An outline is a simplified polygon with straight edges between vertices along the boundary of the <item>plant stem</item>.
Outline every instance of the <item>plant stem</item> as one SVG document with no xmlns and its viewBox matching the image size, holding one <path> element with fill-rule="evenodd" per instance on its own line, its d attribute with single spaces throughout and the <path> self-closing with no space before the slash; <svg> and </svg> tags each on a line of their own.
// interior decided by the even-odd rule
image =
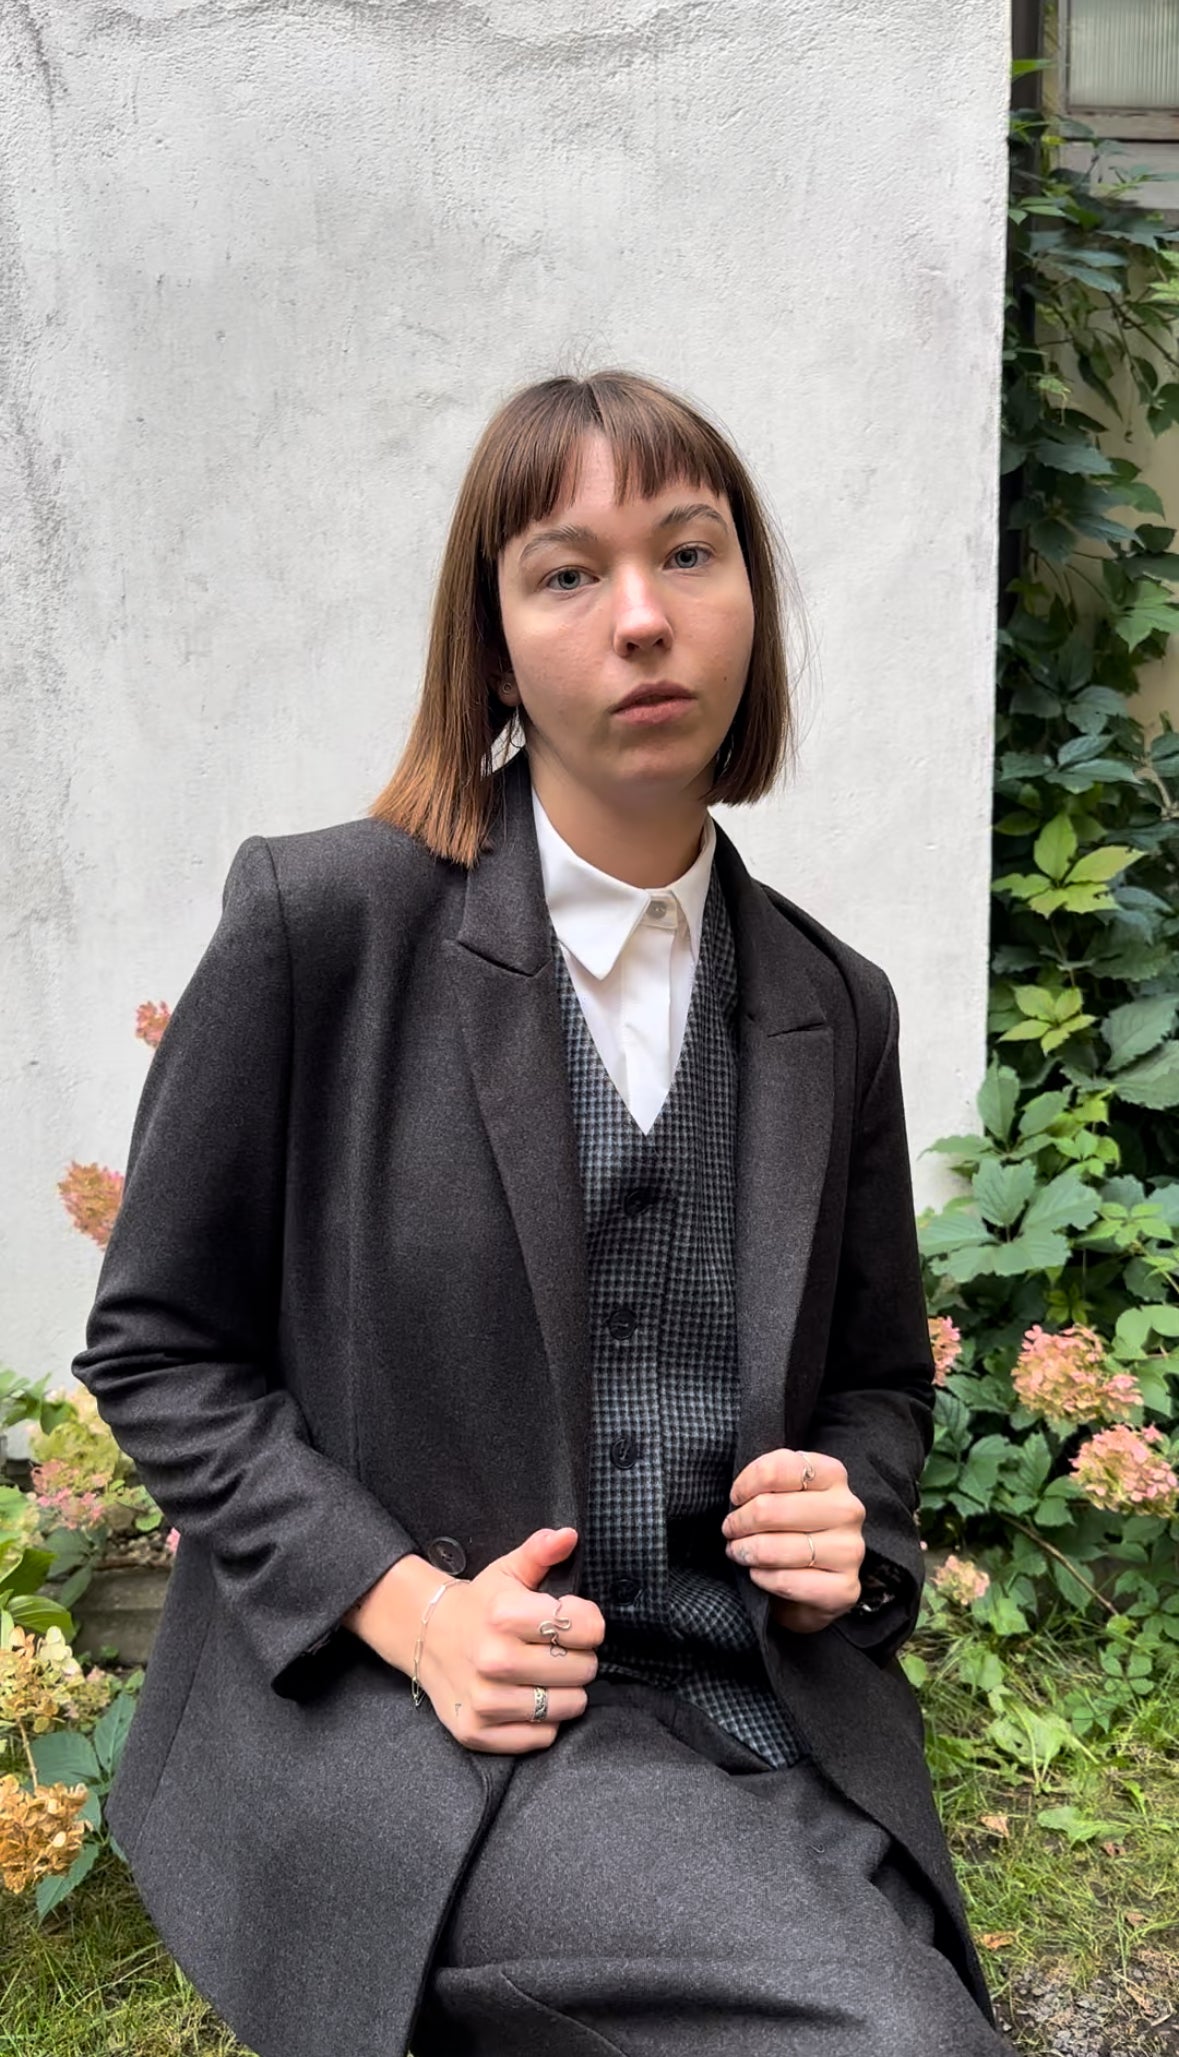
<svg viewBox="0 0 1179 2057">
<path fill-rule="evenodd" d="M 1112 1615 L 1117 1615 L 1119 1611 L 1108 1599 L 1079 1572 L 1069 1559 L 1042 1537 L 1009 1514 L 1004 1514 L 1002 1518 L 1030 1539 L 1041 1549 L 1065 1566 L 1082 1587 Z"/>
<path fill-rule="evenodd" d="M 28 1740 L 19 1717 L 16 1717 L 16 1724 L 29 1766 L 32 1783 L 35 1790 L 38 1783 L 38 1777 L 36 1767 Z"/>
</svg>

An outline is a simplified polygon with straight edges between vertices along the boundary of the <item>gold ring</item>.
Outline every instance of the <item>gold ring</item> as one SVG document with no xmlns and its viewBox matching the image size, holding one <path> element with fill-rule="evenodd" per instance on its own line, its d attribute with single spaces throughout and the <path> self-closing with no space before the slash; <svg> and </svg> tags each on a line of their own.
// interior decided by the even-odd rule
<svg viewBox="0 0 1179 2057">
<path fill-rule="evenodd" d="M 815 1565 L 816 1559 L 816 1554 L 813 1535 L 807 1533 L 806 1538 L 810 1551 L 810 1555 L 807 1568 L 811 1568 Z"/>
<path fill-rule="evenodd" d="M 804 1453 L 804 1466 L 799 1490 L 806 1491 L 815 1478 L 814 1467 Z"/>
<path fill-rule="evenodd" d="M 538 1625 L 538 1631 L 542 1636 L 549 1637 L 563 1630 L 569 1630 L 572 1626 L 571 1619 L 560 1616 L 541 1621 Z"/>
<path fill-rule="evenodd" d="M 548 1690 L 543 1686 L 533 1685 L 534 1709 L 530 1719 L 534 1722 L 540 1722 L 546 1718 L 548 1707 Z"/>
</svg>

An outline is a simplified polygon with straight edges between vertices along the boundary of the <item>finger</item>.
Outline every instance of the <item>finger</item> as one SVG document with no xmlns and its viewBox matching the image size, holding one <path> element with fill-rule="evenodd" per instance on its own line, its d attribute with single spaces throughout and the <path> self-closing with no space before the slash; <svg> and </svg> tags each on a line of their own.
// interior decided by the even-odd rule
<svg viewBox="0 0 1179 2057">
<path fill-rule="evenodd" d="M 853 1531 L 861 1528 L 865 1514 L 862 1502 L 845 1487 L 833 1487 L 819 1493 L 761 1491 L 730 1511 L 721 1524 L 723 1533 L 730 1538 L 765 1531 L 817 1532 L 843 1528 Z"/>
<path fill-rule="evenodd" d="M 560 1644 L 549 1654 L 545 1641 L 506 1634 L 489 1629 L 479 1637 L 471 1654 L 475 1677 L 494 1688 L 511 1690 L 536 1683 L 550 1687 L 574 1688 L 584 1686 L 596 1675 L 599 1660 L 595 1651 L 567 1648 Z"/>
<path fill-rule="evenodd" d="M 829 1573 L 811 1570 L 780 1570 L 752 1568 L 749 1573 L 751 1581 L 778 1599 L 791 1601 L 818 1608 L 833 1619 L 855 1605 L 860 1596 L 860 1581 L 855 1574 Z"/>
<path fill-rule="evenodd" d="M 739 1505 L 760 1491 L 798 1491 L 803 1489 L 802 1481 L 809 1468 L 808 1493 L 819 1492 L 846 1482 L 846 1469 L 841 1460 L 821 1452 L 808 1450 L 804 1451 L 783 1447 L 763 1453 L 751 1461 L 736 1477 L 730 1491 L 730 1500 Z"/>
<path fill-rule="evenodd" d="M 796 1602 L 777 1599 L 774 1609 L 775 1618 L 781 1626 L 793 1633 L 810 1634 L 817 1633 L 830 1626 L 837 1616 L 820 1609 Z"/>
<path fill-rule="evenodd" d="M 469 1734 L 465 1732 L 458 1733 L 456 1738 L 470 1750 L 485 1754 L 524 1754 L 551 1746 L 560 1731 L 560 1725 L 555 1723 L 530 1724 L 489 1727 Z"/>
<path fill-rule="evenodd" d="M 727 1544 L 727 1553 L 734 1561 L 747 1567 L 845 1574 L 858 1570 L 866 1553 L 862 1536 L 858 1531 L 811 1532 L 813 1548 L 806 1535 L 795 1532 L 758 1532 L 737 1539 Z"/>
<path fill-rule="evenodd" d="M 534 1726 L 571 1719 L 584 1713 L 589 1699 L 583 1688 L 573 1687 L 548 1688 L 544 1714 L 540 1723 L 532 1722 L 536 1701 L 532 1684 L 514 1685 L 477 1679 L 472 1682 L 465 1702 L 476 1722 L 493 1725 L 527 1724 Z"/>
<path fill-rule="evenodd" d="M 506 1584 L 492 1602 L 488 1612 L 488 1624 L 501 1634 L 519 1639 L 531 1645 L 542 1645 L 551 1640 L 550 1635 L 541 1631 L 541 1623 L 558 1622 L 562 1624 L 556 1631 L 559 1643 L 567 1649 L 593 1648 L 604 1636 L 604 1620 L 597 1606 L 574 1596 L 552 1599 L 548 1594 L 531 1592 Z"/>
</svg>

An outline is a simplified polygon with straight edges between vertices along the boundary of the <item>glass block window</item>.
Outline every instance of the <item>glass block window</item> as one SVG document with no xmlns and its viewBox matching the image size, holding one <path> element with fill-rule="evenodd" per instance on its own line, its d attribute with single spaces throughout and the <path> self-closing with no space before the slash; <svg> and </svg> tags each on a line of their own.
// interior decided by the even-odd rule
<svg viewBox="0 0 1179 2057">
<path fill-rule="evenodd" d="M 1179 0 L 1068 0 L 1068 101 L 1072 108 L 1094 110 L 1179 111 Z"/>
</svg>

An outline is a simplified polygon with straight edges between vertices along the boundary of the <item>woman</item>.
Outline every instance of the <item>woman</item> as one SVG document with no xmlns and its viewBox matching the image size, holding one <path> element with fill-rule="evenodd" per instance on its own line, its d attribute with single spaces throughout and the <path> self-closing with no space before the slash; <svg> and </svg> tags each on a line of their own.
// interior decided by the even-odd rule
<svg viewBox="0 0 1179 2057">
<path fill-rule="evenodd" d="M 792 745 L 773 548 L 750 476 L 718 428 L 659 383 L 616 371 L 523 388 L 489 422 L 462 483 L 437 591 L 424 691 L 400 766 L 367 817 L 306 833 L 245 839 L 228 870 L 221 920 L 158 1045 L 135 1121 L 123 1195 L 76 1372 L 181 1538 L 158 1639 L 108 1810 L 147 1908 L 179 1963 L 259 2057 L 487 2057 L 666 2056 L 987 2057 L 1000 2041 L 929 1785 L 920 1712 L 895 1655 L 915 1623 L 922 1571 L 913 1511 L 931 1431 L 932 1375 L 901 1098 L 896 1001 L 885 973 L 749 873 L 707 807 L 766 794 Z M 523 748 L 495 765 L 492 746 L 517 722 Z"/>
</svg>

